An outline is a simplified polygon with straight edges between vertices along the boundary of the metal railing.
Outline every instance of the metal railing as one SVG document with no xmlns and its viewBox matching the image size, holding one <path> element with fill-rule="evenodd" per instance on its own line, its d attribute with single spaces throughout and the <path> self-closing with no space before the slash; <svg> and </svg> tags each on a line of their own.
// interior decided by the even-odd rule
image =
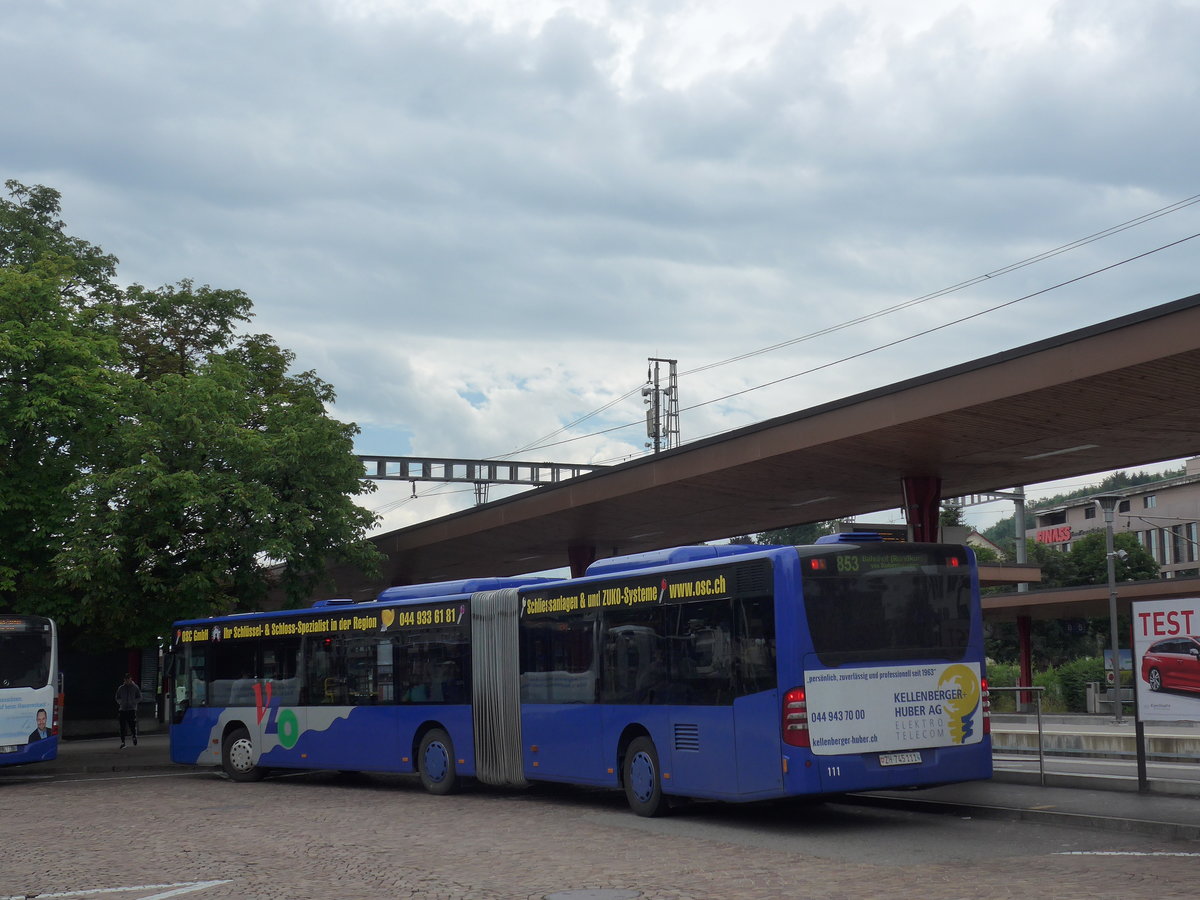
<svg viewBox="0 0 1200 900">
<path fill-rule="evenodd" d="M 1045 761 L 1041 701 L 1041 695 L 1047 689 L 1039 686 L 1026 686 L 1006 687 L 988 685 L 989 694 L 1004 693 L 1033 693 L 1037 726 L 1037 739 L 1040 784 L 1045 787 Z"/>
</svg>

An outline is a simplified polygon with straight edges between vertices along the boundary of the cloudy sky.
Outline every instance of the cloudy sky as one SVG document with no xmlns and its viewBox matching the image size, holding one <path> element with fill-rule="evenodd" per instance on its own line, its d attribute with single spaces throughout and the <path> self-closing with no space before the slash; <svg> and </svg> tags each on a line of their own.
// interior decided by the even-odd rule
<svg viewBox="0 0 1200 900">
<path fill-rule="evenodd" d="M 697 0 L 324 0 L 0 0 L 5 26 L 0 32 L 0 174 L 61 190 L 68 230 L 119 256 L 121 281 L 156 286 L 184 279 L 248 292 L 255 304 L 254 330 L 268 332 L 338 390 L 337 417 L 360 425 L 360 453 L 614 463 L 646 453 L 641 388 L 650 356 L 678 359 L 682 439 L 693 440 L 1196 293 L 1200 235 L 1198 0 L 865 0 L 789 2 Z M 405 483 L 366 498 L 392 528 L 471 504 L 472 493 Z M 974 509 L 967 519 L 982 525 L 1010 509 Z"/>
</svg>

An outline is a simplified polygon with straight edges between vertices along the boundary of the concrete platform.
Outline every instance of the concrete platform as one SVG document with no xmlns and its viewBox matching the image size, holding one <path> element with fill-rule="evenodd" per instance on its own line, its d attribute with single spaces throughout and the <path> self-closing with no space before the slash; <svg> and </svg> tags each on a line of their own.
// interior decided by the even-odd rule
<svg viewBox="0 0 1200 900">
<path fill-rule="evenodd" d="M 1051 755 L 1080 755 L 1095 758 L 1137 758 L 1136 722 L 1126 717 L 1120 725 L 1110 716 L 1088 715 L 1045 715 L 1041 717 L 1040 732 L 1037 717 L 1032 715 L 997 714 L 992 717 L 993 748 L 997 752 L 1037 754 L 1040 745 L 1045 753 Z M 1200 765 L 1200 727 L 1190 723 L 1147 723 L 1143 729 L 1147 759 L 1163 761 L 1195 761 Z"/>
</svg>

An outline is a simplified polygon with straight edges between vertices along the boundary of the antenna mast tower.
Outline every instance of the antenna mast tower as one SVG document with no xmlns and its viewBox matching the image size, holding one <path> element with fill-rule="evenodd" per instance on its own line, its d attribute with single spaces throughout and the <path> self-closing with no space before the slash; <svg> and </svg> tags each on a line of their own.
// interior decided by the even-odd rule
<svg viewBox="0 0 1200 900">
<path fill-rule="evenodd" d="M 677 360 L 671 359 L 650 358 L 646 384 L 641 391 L 644 402 L 649 406 L 646 413 L 647 423 L 647 435 L 651 440 L 645 445 L 657 453 L 680 445 L 679 407 L 677 374 Z M 665 364 L 668 368 L 666 387 L 661 384 L 661 367 Z"/>
</svg>

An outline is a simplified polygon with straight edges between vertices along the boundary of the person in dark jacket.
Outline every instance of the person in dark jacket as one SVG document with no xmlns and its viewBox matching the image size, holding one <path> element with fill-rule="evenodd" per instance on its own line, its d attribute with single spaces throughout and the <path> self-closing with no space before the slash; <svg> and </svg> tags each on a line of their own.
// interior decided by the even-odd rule
<svg viewBox="0 0 1200 900">
<path fill-rule="evenodd" d="M 127 673 L 122 684 L 117 688 L 115 697 L 118 707 L 118 716 L 121 742 L 120 747 L 125 749 L 127 733 L 131 734 L 133 743 L 136 747 L 138 742 L 137 719 L 137 707 L 142 698 L 142 693 L 138 685 L 134 682 L 131 674 Z"/>
</svg>

